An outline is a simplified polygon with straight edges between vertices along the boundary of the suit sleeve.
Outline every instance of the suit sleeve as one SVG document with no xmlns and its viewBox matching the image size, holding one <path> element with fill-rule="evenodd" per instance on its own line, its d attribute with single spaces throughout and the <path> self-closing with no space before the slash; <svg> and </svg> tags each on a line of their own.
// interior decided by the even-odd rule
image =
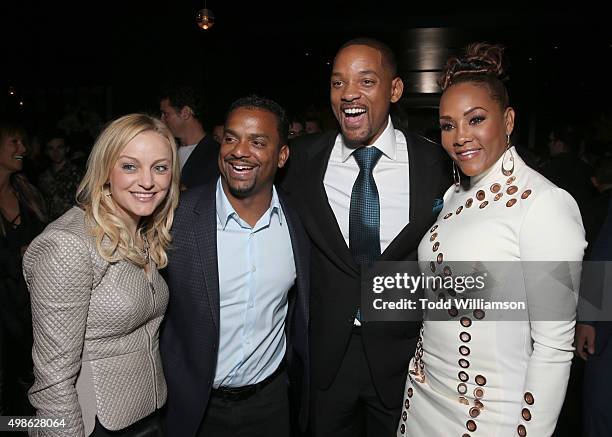
<svg viewBox="0 0 612 437">
<path fill-rule="evenodd" d="M 56 230 L 42 234 L 29 247 L 24 258 L 24 274 L 31 295 L 33 330 L 34 336 L 33 355 L 35 382 L 29 392 L 30 401 L 37 411 L 37 416 L 55 419 L 64 419 L 66 428 L 53 428 L 39 429 L 34 435 L 41 437 L 65 437 L 84 436 L 84 427 L 75 385 L 80 368 L 93 274 L 89 249 L 80 238 L 69 232 Z"/>
<path fill-rule="evenodd" d="M 574 199 L 566 192 L 557 188 L 553 188 L 533 199 L 521 227 L 520 236 L 521 259 L 523 263 L 533 351 L 529 360 L 523 393 L 521 413 L 517 420 L 517 436 L 552 436 L 563 403 L 568 381 L 573 353 L 573 343 L 576 313 L 576 300 L 580 279 L 580 266 L 586 244 L 580 213 Z"/>
</svg>

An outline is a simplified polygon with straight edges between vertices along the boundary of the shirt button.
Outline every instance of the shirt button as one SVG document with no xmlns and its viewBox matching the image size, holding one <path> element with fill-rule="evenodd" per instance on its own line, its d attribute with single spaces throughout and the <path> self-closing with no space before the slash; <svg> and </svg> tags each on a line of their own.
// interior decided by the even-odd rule
<svg viewBox="0 0 612 437">
<path fill-rule="evenodd" d="M 256 267 L 254 266 L 252 266 L 251 271 L 254 272 L 256 271 Z"/>
<path fill-rule="evenodd" d="M 254 304 L 253 302 L 250 302 L 248 305 L 249 308 L 253 308 Z"/>
</svg>

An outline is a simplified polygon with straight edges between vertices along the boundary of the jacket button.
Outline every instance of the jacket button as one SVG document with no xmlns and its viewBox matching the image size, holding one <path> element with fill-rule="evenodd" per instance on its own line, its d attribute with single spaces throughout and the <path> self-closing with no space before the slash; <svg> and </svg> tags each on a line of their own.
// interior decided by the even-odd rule
<svg viewBox="0 0 612 437">
<path fill-rule="evenodd" d="M 519 425 L 517 428 L 517 432 L 520 437 L 524 437 L 527 436 L 527 432 L 525 426 L 523 425 Z"/>
<path fill-rule="evenodd" d="M 471 336 L 469 333 L 465 332 L 461 332 L 460 335 L 460 339 L 462 342 L 466 342 L 466 343 L 470 341 L 471 340 Z"/>
<path fill-rule="evenodd" d="M 530 410 L 526 408 L 523 408 L 522 412 L 522 416 L 525 421 L 530 421 L 532 416 Z"/>
<path fill-rule="evenodd" d="M 472 420 L 468 420 L 466 423 L 466 427 L 469 431 L 474 432 L 477 428 L 477 427 L 476 423 Z"/>
</svg>

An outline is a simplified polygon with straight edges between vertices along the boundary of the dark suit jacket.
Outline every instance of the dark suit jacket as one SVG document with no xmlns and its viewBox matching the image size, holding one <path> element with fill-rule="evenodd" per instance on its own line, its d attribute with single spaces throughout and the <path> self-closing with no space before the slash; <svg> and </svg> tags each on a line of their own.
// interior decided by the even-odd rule
<svg viewBox="0 0 612 437">
<path fill-rule="evenodd" d="M 612 261 L 612 191 L 603 192 L 597 199 L 591 201 L 584 215 L 584 222 L 589 243 L 585 260 L 596 262 L 591 265 L 587 263 L 583 267 L 583 275 L 590 275 L 589 281 L 583 281 L 580 289 L 582 298 L 596 305 L 600 305 L 605 299 L 610 299 L 606 295 L 611 292 L 609 282 L 603 264 Z M 592 322 L 585 321 L 581 323 L 592 324 L 596 328 L 595 349 L 595 354 L 600 355 L 608 345 L 612 336 L 612 321 L 600 321 Z M 609 320 L 609 307 L 604 313 L 599 317 Z M 579 318 L 585 317 L 581 315 L 581 307 L 578 306 Z"/>
<path fill-rule="evenodd" d="M 206 410 L 215 374 L 218 350 L 220 305 L 216 229 L 216 181 L 185 192 L 175 215 L 173 230 L 173 240 L 166 275 L 170 291 L 169 303 L 161 335 L 161 352 L 168 389 L 166 423 L 169 436 L 187 437 L 195 435 Z M 288 224 L 295 260 L 297 277 L 295 286 L 290 290 L 286 325 L 287 331 L 287 353 L 286 357 L 292 397 L 298 404 L 301 425 L 305 427 L 307 416 L 309 379 L 308 370 L 309 355 L 308 335 L 309 243 L 299 218 L 279 189 L 278 194 Z"/>
<path fill-rule="evenodd" d="M 211 181 L 216 181 L 219 176 L 218 159 L 220 145 L 211 136 L 207 134 L 199 142 L 189 157 L 181 171 L 181 182 L 187 189 L 204 184 Z"/>
<path fill-rule="evenodd" d="M 299 138 L 291 145 L 291 155 L 288 171 L 283 176 L 283 186 L 296 205 L 312 243 L 311 272 L 311 339 L 312 379 L 315 387 L 324 389 L 331 385 L 339 368 L 350 337 L 357 308 L 360 304 L 360 268 L 355 262 L 346 244 L 327 198 L 323 180 L 337 132 L 327 132 L 319 135 Z M 445 169 L 446 162 L 440 146 L 416 135 L 404 133 L 407 140 L 409 163 L 410 202 L 409 223 L 391 243 L 381 256 L 381 260 L 416 260 L 418 243 L 436 218 L 432 211 L 434 199 L 441 198 L 450 184 L 450 173 Z M 363 342 L 375 386 L 384 405 L 391 409 L 400 406 L 409 362 L 414 353 L 420 323 L 396 322 L 390 323 L 373 322 L 362 325 Z"/>
</svg>

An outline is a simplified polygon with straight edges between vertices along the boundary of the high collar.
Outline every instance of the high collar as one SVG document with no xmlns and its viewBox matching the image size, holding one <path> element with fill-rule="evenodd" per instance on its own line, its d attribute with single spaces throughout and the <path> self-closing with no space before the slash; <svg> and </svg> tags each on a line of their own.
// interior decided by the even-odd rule
<svg viewBox="0 0 612 437">
<path fill-rule="evenodd" d="M 502 172 L 502 162 L 505 154 L 506 158 L 506 163 L 505 168 L 509 169 L 513 165 L 509 161 L 509 157 L 513 155 L 514 161 L 514 174 L 519 167 L 525 164 L 518 154 L 514 146 L 512 146 L 491 166 L 483 172 L 481 174 L 471 177 L 470 182 L 470 188 L 483 185 L 505 177 Z"/>
<path fill-rule="evenodd" d="M 390 117 L 388 117 L 388 122 L 383 132 L 372 145 L 366 146 L 367 147 L 375 147 L 383 153 L 388 158 L 392 160 L 396 160 L 396 137 L 394 127 Z M 341 133 L 339 135 L 342 149 L 342 162 L 345 162 L 352 154 L 357 149 L 347 146 Z"/>
</svg>

